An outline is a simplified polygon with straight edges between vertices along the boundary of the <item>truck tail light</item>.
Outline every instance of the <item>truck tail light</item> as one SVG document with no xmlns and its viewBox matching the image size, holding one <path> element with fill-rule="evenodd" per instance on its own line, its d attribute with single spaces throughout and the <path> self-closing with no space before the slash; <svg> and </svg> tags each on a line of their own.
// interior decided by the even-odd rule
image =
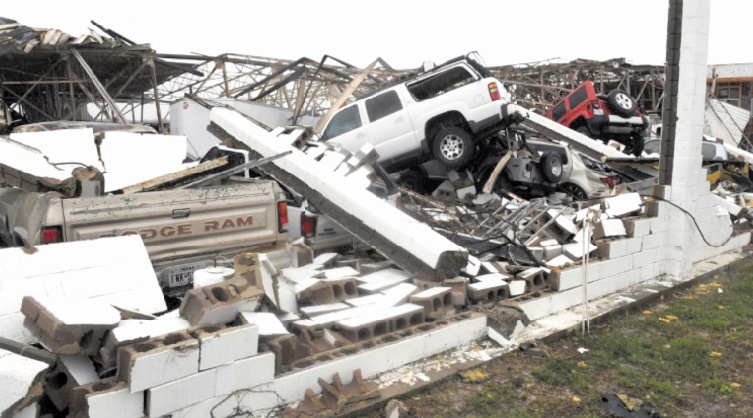
<svg viewBox="0 0 753 418">
<path fill-rule="evenodd" d="M 300 235 L 306 238 L 311 238 L 315 237 L 316 233 L 316 219 L 314 216 L 308 215 L 305 211 L 301 213 L 300 226 Z"/>
<path fill-rule="evenodd" d="M 59 226 L 53 226 L 47 227 L 42 228 L 40 240 L 41 244 L 46 244 L 57 243 L 62 242 L 62 228 Z"/>
<path fill-rule="evenodd" d="M 498 88 L 496 83 L 492 82 L 488 84 L 488 87 L 490 96 L 493 101 L 501 100 L 501 96 Z"/>
<path fill-rule="evenodd" d="M 288 212 L 287 203 L 284 201 L 279 201 L 277 204 L 278 226 L 278 233 L 282 233 L 287 231 L 286 226 L 288 223 Z"/>
<path fill-rule="evenodd" d="M 617 185 L 621 183 L 620 179 L 619 178 L 611 177 L 601 177 L 600 180 L 603 183 L 607 185 L 611 188 L 613 188 Z"/>
</svg>

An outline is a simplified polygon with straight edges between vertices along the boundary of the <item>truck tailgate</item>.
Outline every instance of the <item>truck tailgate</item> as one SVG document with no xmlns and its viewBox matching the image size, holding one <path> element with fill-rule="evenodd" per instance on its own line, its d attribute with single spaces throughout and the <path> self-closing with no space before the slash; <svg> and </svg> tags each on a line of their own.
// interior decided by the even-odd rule
<svg viewBox="0 0 753 418">
<path fill-rule="evenodd" d="M 196 189 L 174 190 L 88 198 L 66 199 L 62 201 L 65 220 L 65 235 L 67 241 L 91 239 L 106 236 L 137 234 L 142 236 L 152 261 L 174 257 L 228 249 L 248 247 L 277 241 L 278 230 L 276 208 L 276 195 L 271 182 L 234 185 Z"/>
</svg>

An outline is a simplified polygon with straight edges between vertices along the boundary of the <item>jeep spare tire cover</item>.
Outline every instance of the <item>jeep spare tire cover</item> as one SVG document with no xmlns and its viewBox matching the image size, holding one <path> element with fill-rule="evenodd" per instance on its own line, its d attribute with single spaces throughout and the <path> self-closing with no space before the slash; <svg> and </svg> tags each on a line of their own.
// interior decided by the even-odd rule
<svg viewBox="0 0 753 418">
<path fill-rule="evenodd" d="M 432 142 L 432 149 L 434 157 L 444 166 L 449 169 L 458 169 L 467 164 L 471 159 L 473 152 L 473 143 L 470 133 L 459 127 L 446 127 L 439 130 Z"/>
<path fill-rule="evenodd" d="M 561 159 L 557 154 L 553 152 L 549 152 L 544 156 L 542 169 L 542 173 L 544 177 L 548 182 L 557 184 L 561 180 L 563 168 Z"/>
<path fill-rule="evenodd" d="M 623 117 L 630 117 L 634 115 L 637 103 L 628 93 L 623 90 L 616 89 L 616 90 L 611 91 L 607 97 L 607 104 L 610 110 L 616 114 Z"/>
</svg>

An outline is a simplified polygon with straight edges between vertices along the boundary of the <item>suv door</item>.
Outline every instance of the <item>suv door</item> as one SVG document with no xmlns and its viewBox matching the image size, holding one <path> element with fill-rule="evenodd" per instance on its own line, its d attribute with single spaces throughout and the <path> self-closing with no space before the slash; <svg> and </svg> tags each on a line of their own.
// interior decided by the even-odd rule
<svg viewBox="0 0 753 418">
<path fill-rule="evenodd" d="M 382 160 L 387 160 L 408 154 L 417 154 L 420 148 L 409 114 L 396 90 L 392 89 L 365 100 L 365 107 L 369 124 L 365 125 L 369 141 L 374 147 Z"/>
<path fill-rule="evenodd" d="M 327 141 L 331 141 L 339 144 L 348 151 L 354 152 L 358 151 L 367 140 L 366 130 L 363 125 L 358 102 L 352 105 L 342 109 L 335 113 L 322 133 L 322 140 Z"/>
</svg>

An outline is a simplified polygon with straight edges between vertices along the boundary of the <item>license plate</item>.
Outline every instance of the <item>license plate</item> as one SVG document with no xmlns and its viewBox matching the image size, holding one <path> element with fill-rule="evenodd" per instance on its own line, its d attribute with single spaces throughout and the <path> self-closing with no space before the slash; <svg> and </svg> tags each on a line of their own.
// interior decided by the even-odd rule
<svg viewBox="0 0 753 418">
<path fill-rule="evenodd" d="M 183 286 L 188 284 L 192 282 L 193 278 L 193 273 L 197 270 L 203 269 L 206 267 L 206 263 L 197 263 L 170 269 L 168 271 L 168 286 L 171 287 Z"/>
</svg>

